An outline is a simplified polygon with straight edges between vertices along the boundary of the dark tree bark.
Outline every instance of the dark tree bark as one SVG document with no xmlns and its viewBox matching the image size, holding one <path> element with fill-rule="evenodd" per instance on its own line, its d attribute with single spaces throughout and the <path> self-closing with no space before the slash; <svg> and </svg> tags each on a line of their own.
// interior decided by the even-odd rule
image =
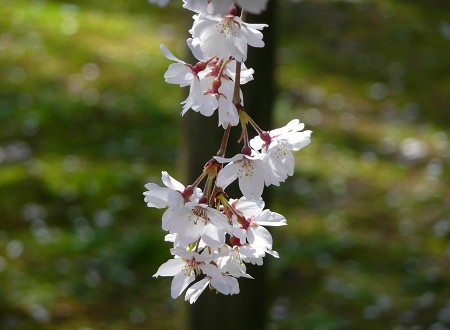
<svg viewBox="0 0 450 330">
<path fill-rule="evenodd" d="M 250 265 L 247 272 L 256 278 L 254 280 L 241 278 L 239 282 L 241 291 L 239 295 L 226 296 L 206 290 L 190 309 L 190 329 L 200 330 L 243 329 L 249 330 L 254 329 L 260 330 L 265 328 L 268 306 L 266 298 L 264 266 L 255 268 Z M 249 49 L 249 58 L 245 65 L 255 70 L 255 80 L 243 86 L 245 109 L 261 128 L 267 130 L 271 129 L 272 112 L 275 96 L 274 68 L 275 64 L 275 10 L 276 0 L 270 0 L 268 8 L 262 15 L 248 15 L 248 22 L 252 21 L 269 24 L 269 28 L 264 29 L 264 40 L 266 44 L 265 48 Z M 191 111 L 183 119 L 183 137 L 182 150 L 184 151 L 182 165 L 186 179 L 185 182 L 192 182 L 201 174 L 204 164 L 216 153 L 219 148 L 223 133 L 223 129 L 217 126 L 218 121 L 217 116 L 207 118 Z M 240 128 L 236 127 L 232 129 L 227 152 L 227 158 L 241 151 L 236 142 L 240 133 Z M 237 198 L 243 195 L 230 186 L 227 190 L 231 197 Z M 266 191 L 264 197 L 267 206 L 268 195 Z M 255 133 L 249 127 L 251 136 Z"/>
</svg>

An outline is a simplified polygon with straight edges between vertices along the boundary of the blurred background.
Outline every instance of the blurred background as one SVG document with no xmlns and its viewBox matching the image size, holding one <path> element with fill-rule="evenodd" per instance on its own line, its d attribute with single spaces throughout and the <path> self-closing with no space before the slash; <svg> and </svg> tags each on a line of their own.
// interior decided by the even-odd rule
<svg viewBox="0 0 450 330">
<path fill-rule="evenodd" d="M 185 90 L 163 83 L 163 75 L 169 63 L 159 51 L 159 43 L 165 43 L 179 58 L 188 58 L 185 42 L 192 14 L 180 8 L 180 0 L 161 10 L 143 0 L 129 1 L 112 0 L 47 1 L 3 0 L 0 9 L 0 244 L 0 329 L 186 329 L 187 304 L 170 299 L 170 278 L 152 278 L 159 265 L 171 257 L 160 226 L 162 211 L 147 208 L 143 200 L 144 183 L 159 182 L 161 169 L 180 177 L 181 105 Z M 450 194 L 449 185 L 450 65 L 450 2 L 442 0 L 283 1 L 278 1 L 276 64 L 277 95 L 274 116 L 276 128 L 298 117 L 314 132 L 311 145 L 297 153 L 296 175 L 274 191 L 270 209 L 286 216 L 289 226 L 273 230 L 275 248 L 282 258 L 266 261 L 268 314 L 266 329 L 358 329 L 433 330 L 450 329 Z M 256 72 L 255 79 L 265 79 Z"/>
</svg>

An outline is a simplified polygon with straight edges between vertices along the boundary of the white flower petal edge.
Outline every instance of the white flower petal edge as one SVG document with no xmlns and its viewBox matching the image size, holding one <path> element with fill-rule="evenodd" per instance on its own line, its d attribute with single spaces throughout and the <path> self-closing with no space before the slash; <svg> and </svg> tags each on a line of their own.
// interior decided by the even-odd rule
<svg viewBox="0 0 450 330">
<path fill-rule="evenodd" d="M 209 278 L 205 278 L 195 283 L 191 286 L 188 289 L 185 296 L 185 301 L 189 300 L 189 303 L 192 304 L 196 302 L 198 298 L 203 292 L 210 283 L 210 279 Z"/>
</svg>

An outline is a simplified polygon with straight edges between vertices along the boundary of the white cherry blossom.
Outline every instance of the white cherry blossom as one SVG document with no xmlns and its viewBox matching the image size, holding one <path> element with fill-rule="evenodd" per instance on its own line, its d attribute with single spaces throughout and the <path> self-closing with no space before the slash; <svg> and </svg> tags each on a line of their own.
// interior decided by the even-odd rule
<svg viewBox="0 0 450 330">
<path fill-rule="evenodd" d="M 148 190 L 144 192 L 144 200 L 147 204 L 148 207 L 163 208 L 169 207 L 175 209 L 180 207 L 185 203 L 185 198 L 189 198 L 193 196 L 198 199 L 201 194 L 201 190 L 199 188 L 191 189 L 187 188 L 182 184 L 173 178 L 166 171 L 162 171 L 162 181 L 166 187 L 159 186 L 153 183 L 147 183 L 144 187 Z"/>
<path fill-rule="evenodd" d="M 175 56 L 173 54 L 166 46 L 161 44 L 160 49 L 163 54 L 166 58 L 175 62 L 169 65 L 168 70 L 164 73 L 165 82 L 173 84 L 178 84 L 182 87 L 190 85 L 192 81 L 197 75 L 192 66 L 189 64 L 179 59 Z"/>
<path fill-rule="evenodd" d="M 169 209 L 163 214 L 162 225 L 163 230 L 169 231 L 170 234 L 177 234 L 174 238 L 174 244 L 185 247 L 201 238 L 204 243 L 213 248 L 222 245 L 225 240 L 225 234 L 234 232 L 225 215 L 215 209 L 210 207 L 206 204 L 195 202 L 187 202 L 184 206 L 177 209 Z"/>
<path fill-rule="evenodd" d="M 238 281 L 236 277 L 232 276 L 225 271 L 227 270 L 220 269 L 216 266 L 212 264 L 202 264 L 200 268 L 205 275 L 210 278 L 210 285 L 215 289 L 221 293 L 227 295 L 231 295 L 236 294 L 240 292 Z"/>
<path fill-rule="evenodd" d="M 239 284 L 237 278 L 240 277 L 245 277 L 250 278 L 252 277 L 245 273 L 234 274 L 230 274 L 227 267 L 220 266 L 224 264 L 216 261 L 215 264 L 207 263 L 199 264 L 198 268 L 206 275 L 206 277 L 190 286 L 187 291 L 185 296 L 185 300 L 189 300 L 191 304 L 195 302 L 208 285 L 212 289 L 214 289 L 223 294 L 228 295 L 238 294 L 240 291 Z"/>
<path fill-rule="evenodd" d="M 266 156 L 268 155 L 259 153 L 252 149 L 251 155 L 242 154 L 238 154 L 231 158 L 214 157 L 219 163 L 229 163 L 222 169 L 221 169 L 217 177 L 217 186 L 224 189 L 237 179 L 238 179 L 239 187 L 244 196 L 250 199 L 256 199 L 262 196 L 264 185 L 279 184 L 282 180 L 270 169 L 270 164 L 265 161 Z"/>
<path fill-rule="evenodd" d="M 198 253 L 193 251 L 187 251 L 181 248 L 174 248 L 170 251 L 175 258 L 169 260 L 160 266 L 157 272 L 152 277 L 165 276 L 173 276 L 171 287 L 171 297 L 174 299 L 178 297 L 195 279 L 198 274 L 200 274 L 199 265 L 205 262 L 209 262 L 207 258 L 211 256 L 208 255 L 206 258 Z"/>
<path fill-rule="evenodd" d="M 305 125 L 297 119 L 293 119 L 288 124 L 283 127 L 266 132 L 265 131 L 264 140 L 259 135 L 252 139 L 250 143 L 252 147 L 257 150 L 265 149 L 269 151 L 269 152 L 275 148 L 279 148 L 281 143 L 284 149 L 288 150 L 297 151 L 308 145 L 310 142 L 310 136 L 312 132 L 309 130 L 303 131 Z"/>
<path fill-rule="evenodd" d="M 280 214 L 273 212 L 268 209 L 264 210 L 264 201 L 260 198 L 256 200 L 247 199 L 246 197 L 243 197 L 237 201 L 230 201 L 230 204 L 234 205 L 235 209 L 242 214 L 241 225 L 247 232 L 246 242 L 241 242 L 235 241 L 236 247 L 239 253 L 241 254 L 244 261 L 262 265 L 262 259 L 267 252 L 277 258 L 279 257 L 277 252 L 272 250 L 272 237 L 269 231 L 262 226 L 282 226 L 287 225 L 285 217 Z"/>
<path fill-rule="evenodd" d="M 265 132 L 261 135 L 257 136 L 250 141 L 250 145 L 256 150 L 261 150 L 261 152 L 268 155 L 266 160 L 273 169 L 277 176 L 284 179 L 288 176 L 292 176 L 294 172 L 294 166 L 295 160 L 291 151 L 297 151 L 308 145 L 310 142 L 311 130 L 302 131 L 304 128 L 304 124 L 297 119 L 294 119 L 285 126 L 268 132 Z"/>
<path fill-rule="evenodd" d="M 183 0 L 184 4 L 183 7 L 191 10 L 198 13 L 206 13 L 216 15 L 224 14 L 228 13 L 229 9 L 233 4 L 234 0 Z M 242 8 L 253 14 L 259 14 L 266 8 L 268 0 L 238 0 L 237 4 Z"/>
<path fill-rule="evenodd" d="M 266 24 L 248 24 L 237 16 L 237 6 L 251 13 L 259 13 L 267 6 L 267 0 L 183 0 L 184 7 L 196 12 L 187 45 L 198 62 L 192 65 L 177 58 L 162 44 L 160 48 L 165 57 L 172 61 L 164 75 L 165 82 L 189 88 L 189 94 L 182 104 L 182 116 L 190 109 L 205 116 L 211 116 L 217 111 L 219 125 L 225 129 L 229 126 L 243 125 L 241 139 L 244 145 L 241 153 L 231 158 L 225 158 L 228 133 L 225 134 L 217 156 L 207 162 L 197 180 L 190 185 L 185 186 L 173 178 L 166 171 L 162 172 L 163 187 L 151 182 L 145 185 L 144 199 L 148 207 L 167 208 L 162 216 L 162 229 L 168 232 L 163 240 L 174 245 L 170 252 L 174 257 L 161 265 L 153 277 L 172 276 L 171 297 L 176 298 L 186 291 L 185 300 L 194 303 L 207 288 L 226 295 L 239 294 L 239 277 L 252 278 L 247 272 L 246 263 L 262 265 L 264 257 L 268 254 L 278 258 L 278 253 L 272 249 L 273 243 L 272 236 L 265 226 L 286 226 L 285 217 L 266 208 L 261 196 L 265 185 L 278 185 L 294 173 L 294 157 L 292 153 L 310 144 L 311 131 L 303 131 L 304 125 L 296 118 L 283 127 L 267 132 L 261 131 L 256 123 L 239 107 L 244 105 L 242 92 L 238 86 L 253 80 L 253 69 L 248 69 L 243 62 L 247 59 L 247 46 L 264 47 L 262 31 Z M 224 191 L 236 178 L 243 196 L 239 199 L 228 199 Z M 249 141 L 247 124 L 253 125 L 260 135 Z M 151 3 L 166 5 L 170 0 L 147 0 Z M 240 105 L 232 103 L 238 95 L 240 99 Z M 196 186 L 204 184 L 204 192 Z M 237 66 L 241 71 L 236 73 Z"/>
<path fill-rule="evenodd" d="M 227 59 L 231 56 L 238 61 L 242 62 L 247 59 L 247 51 L 248 45 L 255 47 L 263 47 L 264 43 L 262 40 L 263 36 L 260 30 L 268 26 L 265 24 L 252 24 L 243 22 L 239 17 L 235 16 L 218 17 L 204 14 L 198 14 L 194 16 L 194 23 L 190 31 L 193 39 L 192 43 L 196 48 L 197 46 L 208 56 L 216 56 L 223 59 Z"/>
<path fill-rule="evenodd" d="M 202 63 L 193 66 L 177 58 L 162 44 L 160 48 L 166 58 L 177 62 L 170 64 L 168 70 L 164 73 L 165 82 L 173 84 L 177 84 L 181 87 L 190 86 L 190 91 L 188 97 L 180 104 L 184 104 L 181 114 L 183 115 L 193 106 L 201 102 L 202 94 L 200 80 L 198 73 L 206 68 L 206 64 L 202 65 Z M 198 49 L 195 51 L 197 55 L 201 56 Z M 187 43 L 192 47 L 192 43 Z"/>
<path fill-rule="evenodd" d="M 200 88 L 202 92 L 198 97 L 193 97 L 188 100 L 190 100 L 189 104 L 190 108 L 197 112 L 199 112 L 203 115 L 210 116 L 218 109 L 219 115 L 219 125 L 225 128 L 229 125 L 236 126 L 239 122 L 238 112 L 235 105 L 233 103 L 233 98 L 234 82 L 229 79 L 224 78 L 220 79 L 209 76 L 207 76 L 200 80 Z M 188 103 L 185 103 L 183 110 L 183 114 L 186 110 Z M 214 87 L 217 80 L 219 87 Z"/>
<path fill-rule="evenodd" d="M 192 39 L 188 39 L 188 44 L 195 56 L 202 61 L 193 66 L 177 58 L 162 44 L 160 48 L 166 58 L 176 62 L 171 64 L 164 75 L 165 81 L 168 83 L 177 84 L 181 87 L 190 86 L 189 96 L 181 103 L 183 106 L 181 114 L 183 115 L 190 109 L 200 113 L 205 116 L 211 116 L 218 108 L 219 116 L 219 126 L 225 128 L 229 125 L 236 126 L 239 122 L 238 111 L 233 103 L 234 83 L 230 77 L 235 77 L 235 61 L 227 62 L 224 71 L 219 78 L 213 76 L 213 68 L 208 66 L 206 57 L 199 48 L 192 45 Z M 241 69 L 241 74 L 240 83 L 243 84 L 253 79 L 253 69 L 247 69 L 244 64 Z M 241 101 L 243 98 L 242 91 L 240 91 Z M 217 64 L 214 61 L 212 65 Z"/>
<path fill-rule="evenodd" d="M 240 82 L 241 85 L 253 80 L 254 79 L 253 75 L 254 71 L 252 68 L 246 68 L 245 63 L 241 63 Z M 224 71 L 226 75 L 232 79 L 234 82 L 234 79 L 233 79 L 236 75 L 236 60 L 232 60 L 226 67 Z M 242 100 L 242 96 L 241 94 L 241 98 Z"/>
</svg>

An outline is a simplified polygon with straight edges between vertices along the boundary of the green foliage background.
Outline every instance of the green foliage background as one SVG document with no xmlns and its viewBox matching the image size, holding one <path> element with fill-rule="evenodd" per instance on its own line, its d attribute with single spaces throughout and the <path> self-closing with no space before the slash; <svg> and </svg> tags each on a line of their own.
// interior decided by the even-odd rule
<svg viewBox="0 0 450 330">
<path fill-rule="evenodd" d="M 183 329 L 186 308 L 169 297 L 170 279 L 152 279 L 159 265 L 170 257 L 160 225 L 161 211 L 146 208 L 142 194 L 146 181 L 159 182 L 161 169 L 178 177 L 182 89 L 163 83 L 162 76 L 169 63 L 159 52 L 159 43 L 164 43 L 182 59 L 190 16 L 176 4 L 161 10 L 142 1 L 43 1 L 5 0 L 0 7 L 0 292 L 0 329 Z M 267 295 L 271 305 L 269 329 L 450 329 L 450 193 L 449 188 L 450 21 L 448 1 L 363 0 L 359 1 L 289 1 L 279 2 L 277 66 L 278 99 L 276 107 L 276 124 L 283 125 L 292 118 L 300 118 L 313 132 L 312 144 L 297 154 L 296 175 L 274 192 L 275 200 L 270 208 L 287 216 L 289 227 L 274 230 L 275 248 L 282 257 L 265 265 L 270 280 Z M 265 79 L 256 72 L 255 79 Z"/>
</svg>

